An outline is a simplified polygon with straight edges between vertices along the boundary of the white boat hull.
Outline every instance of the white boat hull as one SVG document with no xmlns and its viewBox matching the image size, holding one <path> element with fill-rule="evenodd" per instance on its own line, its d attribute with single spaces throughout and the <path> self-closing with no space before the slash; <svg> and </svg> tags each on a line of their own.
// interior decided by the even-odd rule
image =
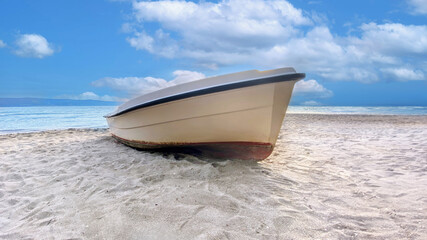
<svg viewBox="0 0 427 240">
<path fill-rule="evenodd" d="M 191 150 L 197 155 L 219 158 L 230 158 L 262 160 L 269 156 L 273 150 L 291 97 L 296 80 L 257 85 L 223 91 L 191 97 L 133 110 L 120 115 L 107 117 L 111 133 L 118 140 L 130 146 L 143 149 L 167 148 Z"/>
</svg>

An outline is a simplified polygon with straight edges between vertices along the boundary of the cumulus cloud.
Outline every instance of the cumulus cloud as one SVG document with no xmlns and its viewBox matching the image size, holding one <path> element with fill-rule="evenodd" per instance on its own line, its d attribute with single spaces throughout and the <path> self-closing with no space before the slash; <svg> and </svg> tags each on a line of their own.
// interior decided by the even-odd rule
<svg viewBox="0 0 427 240">
<path fill-rule="evenodd" d="M 419 70 L 415 70 L 408 68 L 384 68 L 386 69 L 381 69 L 382 72 L 391 77 L 399 81 L 422 80 L 425 79 L 424 73 L 423 72 Z"/>
<path fill-rule="evenodd" d="M 205 75 L 199 72 L 188 71 L 184 70 L 177 70 L 173 72 L 174 79 L 170 81 L 161 78 L 147 77 L 131 77 L 113 78 L 109 77 L 100 79 L 93 82 L 92 81 L 92 85 L 98 87 L 108 87 L 118 91 L 123 92 L 127 94 L 132 97 L 143 94 L 162 89 L 163 88 L 172 86 L 183 83 L 205 78 Z"/>
<path fill-rule="evenodd" d="M 361 37 L 337 37 L 332 35 L 327 27 L 316 27 L 311 30 L 302 38 L 291 39 L 288 43 L 278 46 L 273 50 L 283 62 L 295 63 L 296 66 L 304 70 L 315 73 L 327 79 L 338 80 L 356 80 L 362 82 L 369 82 L 378 81 L 382 76 L 378 69 L 382 67 L 393 67 L 401 65 L 404 62 L 412 62 L 412 64 L 418 64 L 418 58 L 427 53 L 427 26 L 415 26 L 411 25 L 407 26 L 400 24 L 384 24 L 380 25 L 373 23 L 368 24 L 364 24 L 360 27 Z"/>
<path fill-rule="evenodd" d="M 134 36 L 127 38 L 127 40 L 131 46 L 139 50 L 145 50 L 151 53 L 159 55 L 164 57 L 171 58 L 175 56 L 178 49 L 176 44 L 174 40 L 170 38 L 168 33 L 165 33 L 160 29 L 156 31 L 154 37 L 150 36 L 144 32 L 135 32 Z"/>
<path fill-rule="evenodd" d="M 173 72 L 173 74 L 175 78 L 171 81 L 168 82 L 169 85 L 175 85 L 184 83 L 201 79 L 206 78 L 206 76 L 202 73 L 193 71 L 183 70 L 177 70 Z"/>
<path fill-rule="evenodd" d="M 54 51 L 51 44 L 42 36 L 37 34 L 21 34 L 18 38 L 15 43 L 17 47 L 18 48 L 14 51 L 16 55 L 23 57 L 42 58 L 52 55 Z"/>
<path fill-rule="evenodd" d="M 134 24 L 132 24 L 128 22 L 127 23 L 123 23 L 121 27 L 121 31 L 124 33 L 131 33 L 135 31 L 135 29 L 133 25 Z"/>
<path fill-rule="evenodd" d="M 144 33 L 145 32 L 139 33 L 137 32 L 135 37 L 129 38 L 127 40 L 130 44 L 133 48 L 134 47 L 139 50 L 146 50 L 152 53 L 154 52 L 154 46 L 153 48 L 154 40 L 151 36 L 150 36 Z"/>
<path fill-rule="evenodd" d="M 363 51 L 386 55 L 397 56 L 415 54 L 423 54 L 427 53 L 427 26 L 425 25 L 420 26 L 412 25 L 406 25 L 395 23 L 380 24 L 372 23 L 361 25 L 362 34 L 362 38 L 350 38 L 350 44 L 356 46 Z"/>
<path fill-rule="evenodd" d="M 311 79 L 312 80 L 304 80 L 298 81 L 295 85 L 294 90 L 294 94 L 297 95 L 301 95 L 308 96 L 312 98 L 328 98 L 333 96 L 333 92 L 320 84 L 315 80 Z"/>
<path fill-rule="evenodd" d="M 125 77 L 117 78 L 107 77 L 95 81 L 90 84 L 96 87 L 106 87 L 122 92 L 129 94 L 130 96 L 134 96 L 154 91 L 162 88 L 167 86 L 167 81 L 163 79 L 150 77 Z"/>
<path fill-rule="evenodd" d="M 323 105 L 319 102 L 312 100 L 308 100 L 310 101 L 305 101 L 301 103 L 301 105 L 308 106 L 319 106 Z"/>
<path fill-rule="evenodd" d="M 150 22 L 159 22 L 163 28 L 150 35 L 144 32 L 135 32 L 133 37 L 127 38 L 130 44 L 140 50 L 144 49 L 150 52 L 171 57 L 180 56 L 197 57 L 203 55 L 214 55 L 218 52 L 222 53 L 231 52 L 235 54 L 243 54 L 248 52 L 248 48 L 269 48 L 281 39 L 285 39 L 298 32 L 293 26 L 312 24 L 310 20 L 304 16 L 301 10 L 297 9 L 286 1 L 260 1 L 226 0 L 218 3 L 202 2 L 198 3 L 179 1 L 134 2 L 133 6 L 137 21 L 141 23 Z M 169 32 L 179 34 L 181 38 L 178 42 L 170 38 Z"/>
<path fill-rule="evenodd" d="M 6 43 L 4 43 L 1 39 L 0 41 L 0 48 L 6 47 Z"/>
<path fill-rule="evenodd" d="M 287 64 L 293 66 L 300 71 L 306 71 L 320 76 L 328 80 L 355 80 L 361 82 L 373 82 L 378 81 L 384 77 L 383 72 L 378 70 L 382 68 L 395 68 L 400 66 L 404 63 L 410 65 L 414 68 L 421 68 L 419 59 L 424 57 L 427 52 L 427 26 L 407 26 L 400 24 L 384 24 L 380 25 L 373 23 L 369 24 L 365 24 L 360 27 L 360 37 L 348 36 L 350 37 L 342 37 L 334 36 L 327 27 L 323 26 L 314 27 L 306 33 L 303 37 L 293 38 L 283 43 L 279 43 L 268 51 L 263 52 L 257 56 L 255 52 L 255 59 L 259 59 L 259 62 L 253 62 L 253 64 L 265 64 L 278 67 L 283 64 Z"/>
<path fill-rule="evenodd" d="M 123 100 L 117 97 L 112 96 L 108 95 L 106 95 L 100 96 L 92 92 L 84 92 L 76 97 L 77 99 L 84 100 L 93 100 L 110 101 L 123 101 Z"/>
<path fill-rule="evenodd" d="M 332 91 L 328 89 L 312 78 L 308 80 L 301 80 L 296 83 L 294 88 L 292 100 L 291 104 L 309 106 L 314 106 L 323 105 L 321 102 L 322 99 L 326 99 L 331 97 L 334 95 Z"/>
<path fill-rule="evenodd" d="M 107 101 L 122 102 L 128 100 L 126 99 L 108 95 L 99 96 L 93 92 L 85 92 L 78 95 L 64 95 L 57 97 L 60 98 L 70 99 L 77 100 L 94 100 Z"/>
<path fill-rule="evenodd" d="M 247 64 L 260 67 L 274 67 L 293 66 L 299 71 L 313 74 L 328 80 L 354 80 L 367 83 L 378 81 L 393 74 L 386 69 L 400 68 L 404 63 L 408 69 L 418 69 L 413 76 L 405 80 L 426 79 L 425 69 L 421 65 L 427 54 L 427 25 L 405 25 L 398 23 L 388 23 L 384 24 L 370 23 L 362 24 L 352 35 L 340 36 L 332 33 L 328 27 L 317 23 L 315 15 L 309 15 L 284 0 L 262 1 L 223 0 L 217 3 L 203 1 L 198 3 L 182 1 L 142 1 L 133 3 L 135 21 L 132 26 L 138 25 L 144 29 L 144 24 L 157 23 L 160 28 L 153 32 L 138 31 L 134 28 L 127 39 L 131 46 L 166 58 L 185 58 L 194 60 L 198 65 L 214 69 L 219 66 L 239 64 Z M 398 77 L 404 75 L 395 74 L 393 79 L 404 81 Z"/>
<path fill-rule="evenodd" d="M 407 0 L 407 2 L 409 5 L 413 14 L 418 15 L 427 14 L 427 0 Z"/>
</svg>

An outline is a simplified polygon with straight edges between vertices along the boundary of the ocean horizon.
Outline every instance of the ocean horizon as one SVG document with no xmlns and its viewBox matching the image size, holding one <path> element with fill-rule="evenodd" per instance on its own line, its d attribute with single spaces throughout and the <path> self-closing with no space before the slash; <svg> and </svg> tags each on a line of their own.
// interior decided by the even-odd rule
<svg viewBox="0 0 427 240">
<path fill-rule="evenodd" d="M 103 116 L 113 111 L 118 106 L 34 106 L 30 107 L 0 107 L 0 134 L 42 131 L 51 130 L 57 130 L 73 128 L 108 128 L 107 122 Z M 427 106 L 289 106 L 286 114 L 341 114 L 346 115 L 350 114 L 357 115 L 427 115 Z"/>
</svg>

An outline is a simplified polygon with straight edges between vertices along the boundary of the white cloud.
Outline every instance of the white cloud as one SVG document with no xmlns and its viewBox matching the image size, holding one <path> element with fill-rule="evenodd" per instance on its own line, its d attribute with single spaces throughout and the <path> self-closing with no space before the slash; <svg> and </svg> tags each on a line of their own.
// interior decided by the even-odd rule
<svg viewBox="0 0 427 240">
<path fill-rule="evenodd" d="M 423 72 L 419 70 L 415 70 L 407 68 L 384 68 L 386 69 L 381 69 L 381 71 L 393 78 L 399 81 L 422 80 L 425 79 L 425 76 Z"/>
<path fill-rule="evenodd" d="M 317 80 L 301 80 L 296 83 L 294 89 L 294 94 L 297 95 L 301 95 L 308 96 L 314 98 L 326 98 L 331 97 L 333 96 L 333 92 L 331 90 L 327 89 L 316 81 Z"/>
<path fill-rule="evenodd" d="M 4 43 L 1 39 L 0 41 L 0 48 L 6 47 L 6 43 Z"/>
<path fill-rule="evenodd" d="M 416 15 L 418 15 L 427 14 L 427 0 L 407 0 L 408 3 L 411 8 L 411 12 Z"/>
<path fill-rule="evenodd" d="M 106 77 L 92 82 L 92 85 L 96 87 L 108 87 L 118 91 L 127 93 L 131 96 L 134 96 L 154 91 L 162 88 L 167 86 L 167 81 L 163 79 L 150 77 L 128 77 L 116 78 Z"/>
<path fill-rule="evenodd" d="M 301 103 L 301 105 L 308 106 L 319 106 L 323 105 L 319 102 L 312 100 L 308 100 L 310 101 L 305 101 Z"/>
<path fill-rule="evenodd" d="M 223 0 L 217 3 L 203 1 L 198 3 L 181 1 L 142 1 L 133 3 L 135 21 L 134 25 L 144 29 L 145 23 L 156 23 L 161 27 L 154 32 L 137 32 L 134 27 L 132 35 L 127 40 L 134 47 L 163 57 L 193 59 L 198 65 L 214 69 L 219 66 L 248 64 L 253 66 L 270 68 L 288 66 L 294 66 L 298 71 L 306 72 L 328 80 L 354 80 L 367 83 L 377 81 L 389 76 L 390 72 L 380 69 L 400 68 L 404 63 L 410 69 L 425 69 L 421 65 L 427 57 L 427 25 L 405 25 L 397 23 L 378 24 L 374 23 L 362 24 L 357 31 L 352 31 L 351 35 L 341 36 L 331 33 L 329 28 L 323 25 L 316 25 L 316 15 L 308 15 L 285 0 L 262 1 Z M 426 74 L 415 73 L 414 77 L 408 80 L 414 80 L 423 77 L 426 81 Z M 394 79 L 402 81 L 396 73 Z"/>
<path fill-rule="evenodd" d="M 43 58 L 51 55 L 55 52 L 54 51 L 51 45 L 43 36 L 36 34 L 23 34 L 18 37 L 18 38 L 15 43 L 17 45 L 17 49 L 15 50 L 15 54 L 22 57 L 26 57 Z"/>
<path fill-rule="evenodd" d="M 92 100 L 109 101 L 122 102 L 127 100 L 127 99 L 115 97 L 115 96 L 106 95 L 100 96 L 92 92 L 85 92 L 78 95 L 62 95 L 57 97 L 60 98 L 77 100 Z"/>
<path fill-rule="evenodd" d="M 160 29 L 155 32 L 154 38 L 148 35 L 144 32 L 135 32 L 134 36 L 127 39 L 131 46 L 139 50 L 145 50 L 153 54 L 156 54 L 164 57 L 171 58 L 175 56 L 177 51 L 177 46 L 174 40 L 170 38 L 168 33 L 165 33 Z"/>
<path fill-rule="evenodd" d="M 191 2 L 177 1 L 137 2 L 133 4 L 136 19 L 140 22 L 159 22 L 163 28 L 158 30 L 151 36 L 144 32 L 135 32 L 134 37 L 128 38 L 129 44 L 138 49 L 144 49 L 150 52 L 171 57 L 181 56 L 195 58 L 201 55 L 214 55 L 218 53 L 246 54 L 250 48 L 269 48 L 282 39 L 286 39 L 298 32 L 293 26 L 312 24 L 310 20 L 302 14 L 301 10 L 295 8 L 286 1 L 260 1 L 226 0 L 218 3 L 202 2 L 198 4 Z M 169 32 L 180 34 L 181 40 L 177 42 L 169 37 Z"/>
<path fill-rule="evenodd" d="M 177 70 L 173 72 L 174 77 L 175 77 L 172 81 L 168 82 L 170 86 L 171 85 L 175 85 L 184 83 L 201 79 L 206 78 L 206 77 L 203 73 L 185 70 Z"/>
<path fill-rule="evenodd" d="M 294 66 L 299 70 L 314 72 L 322 74 L 336 73 L 337 67 L 344 64 L 346 60 L 346 54 L 345 50 L 334 38 L 327 27 L 315 27 L 304 36 L 297 38 L 293 38 L 286 42 L 279 43 L 267 51 L 258 53 L 263 62 L 271 66 L 279 67 L 283 64 L 286 64 Z"/>
<path fill-rule="evenodd" d="M 360 49 L 369 53 L 376 53 L 386 55 L 392 55 L 397 56 L 405 54 L 423 54 L 427 53 L 427 26 L 425 25 L 420 26 L 410 25 L 406 25 L 395 23 L 391 23 L 379 25 L 375 23 L 370 23 L 361 25 L 362 35 L 361 39 L 353 38 L 350 40 L 350 44 L 352 44 Z"/>
<path fill-rule="evenodd" d="M 149 77 L 133 77 L 111 78 L 109 77 L 97 80 L 91 83 L 93 86 L 100 87 L 108 87 L 118 91 L 124 92 L 132 97 L 147 93 L 158 90 L 163 88 L 172 86 L 183 83 L 205 78 L 205 75 L 201 73 L 183 70 L 177 70 L 173 72 L 174 79 L 170 81 L 166 81 L 165 79 Z"/>
<path fill-rule="evenodd" d="M 124 33 L 131 33 L 135 31 L 135 29 L 133 25 L 134 24 L 128 23 L 123 23 L 121 27 L 121 31 Z"/>
<path fill-rule="evenodd" d="M 374 23 L 362 25 L 360 29 L 361 33 L 361 37 L 343 37 L 333 36 L 328 28 L 324 26 L 315 27 L 310 30 L 303 36 L 279 43 L 268 51 L 260 52 L 254 52 L 252 58 L 247 58 L 258 60 L 250 63 L 255 65 L 264 64 L 270 66 L 279 67 L 285 64 L 293 66 L 300 71 L 306 71 L 320 76 L 329 80 L 354 80 L 362 82 L 372 82 L 380 80 L 384 77 L 379 69 L 384 68 L 395 68 L 400 66 L 404 63 L 412 65 L 416 68 L 421 68 L 419 59 L 425 58 L 427 51 L 427 26 L 415 26 L 411 25 L 407 26 L 400 24 L 388 24 L 378 25 Z"/>
<path fill-rule="evenodd" d="M 254 23 L 256 28 L 260 26 L 272 26 L 279 27 L 275 22 L 280 16 L 282 23 L 299 25 L 304 24 L 309 24 L 310 20 L 303 15 L 301 10 L 295 8 L 288 1 L 270 1 L 254 0 L 250 1 L 242 0 L 224 0 L 218 3 L 202 2 L 198 4 L 192 2 L 180 1 L 159 1 L 155 2 L 147 1 L 134 2 L 133 6 L 136 16 L 139 21 L 158 21 L 173 28 L 180 29 L 190 27 L 197 29 L 203 28 L 207 26 L 217 26 L 231 23 L 235 26 L 245 26 L 248 28 L 238 29 L 240 33 L 252 32 L 253 28 L 249 28 L 248 23 Z"/>
<path fill-rule="evenodd" d="M 135 37 L 129 38 L 126 40 L 129 42 L 132 47 L 134 47 L 139 50 L 146 50 L 153 54 L 154 50 L 154 46 L 153 48 L 154 40 L 151 36 L 150 36 L 144 33 L 135 33 Z"/>
<path fill-rule="evenodd" d="M 309 80 L 301 80 L 296 83 L 294 89 L 293 94 L 292 103 L 297 105 L 314 106 L 318 106 L 323 104 L 317 100 L 329 98 L 333 96 L 333 92 L 322 85 L 315 80 L 311 79 Z"/>
<path fill-rule="evenodd" d="M 92 92 L 85 92 L 77 96 L 77 99 L 84 100 L 93 100 L 110 101 L 118 101 L 119 99 L 119 98 L 107 95 L 101 96 L 98 95 Z"/>
</svg>

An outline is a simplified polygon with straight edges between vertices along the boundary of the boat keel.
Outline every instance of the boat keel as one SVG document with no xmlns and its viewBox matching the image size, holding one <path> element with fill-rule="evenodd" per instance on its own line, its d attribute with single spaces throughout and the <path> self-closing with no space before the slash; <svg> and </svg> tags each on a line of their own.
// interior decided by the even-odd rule
<svg viewBox="0 0 427 240">
<path fill-rule="evenodd" d="M 261 161 L 268 157 L 272 152 L 274 148 L 273 144 L 267 143 L 245 142 L 214 142 L 192 143 L 156 143 L 141 141 L 123 139 L 113 134 L 113 137 L 120 142 L 131 147 L 142 150 L 165 152 L 176 152 L 193 155 L 200 158 L 230 159 L 251 160 Z"/>
</svg>

